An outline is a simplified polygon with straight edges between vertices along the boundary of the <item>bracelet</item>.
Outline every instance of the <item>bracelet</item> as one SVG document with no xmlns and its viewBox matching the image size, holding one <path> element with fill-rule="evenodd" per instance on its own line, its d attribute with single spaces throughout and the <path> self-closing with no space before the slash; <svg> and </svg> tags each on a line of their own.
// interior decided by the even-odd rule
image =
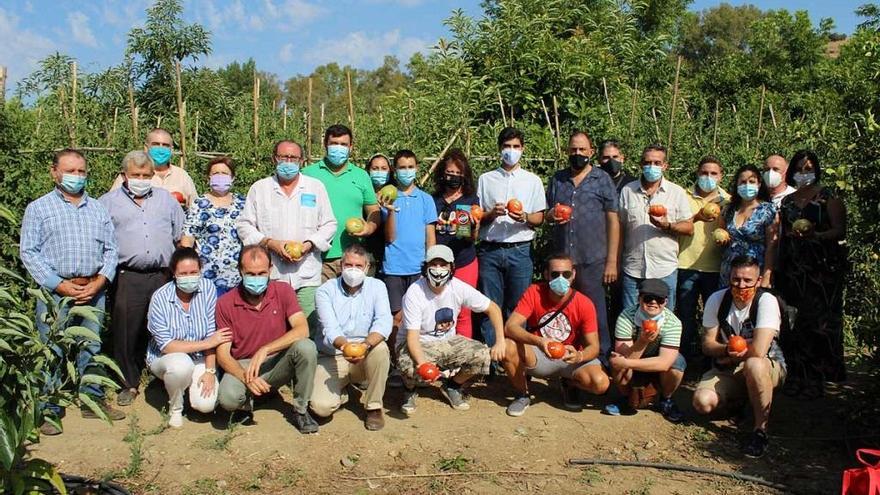
<svg viewBox="0 0 880 495">
<path fill-rule="evenodd" d="M 207 373 L 214 375 L 216 375 L 216 368 L 206 368 L 205 371 Z"/>
</svg>

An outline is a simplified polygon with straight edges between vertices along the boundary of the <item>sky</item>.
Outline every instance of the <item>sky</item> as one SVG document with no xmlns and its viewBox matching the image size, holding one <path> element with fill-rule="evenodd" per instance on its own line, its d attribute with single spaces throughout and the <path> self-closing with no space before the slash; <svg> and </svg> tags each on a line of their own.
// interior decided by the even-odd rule
<svg viewBox="0 0 880 495">
<path fill-rule="evenodd" d="M 417 51 L 428 52 L 438 39 L 449 34 L 443 22 L 455 8 L 478 18 L 482 13 L 479 0 L 184 0 L 185 20 L 205 25 L 212 33 L 213 53 L 200 62 L 214 68 L 253 57 L 259 69 L 278 74 L 282 81 L 297 74 L 307 74 L 318 65 L 331 62 L 367 69 L 378 67 L 386 54 L 395 55 L 404 63 Z M 35 69 L 40 60 L 56 51 L 77 58 L 81 71 L 94 72 L 121 62 L 127 31 L 144 23 L 150 0 L 0 0 L 0 63 L 8 69 L 7 95 L 13 91 L 17 83 Z M 763 9 L 808 10 L 815 23 L 822 17 L 834 18 L 837 32 L 851 33 L 860 20 L 852 12 L 866 0 L 756 0 L 751 2 L 728 0 L 732 4 L 751 3 Z M 695 0 L 690 8 L 697 11 L 719 4 L 719 0 Z"/>
</svg>

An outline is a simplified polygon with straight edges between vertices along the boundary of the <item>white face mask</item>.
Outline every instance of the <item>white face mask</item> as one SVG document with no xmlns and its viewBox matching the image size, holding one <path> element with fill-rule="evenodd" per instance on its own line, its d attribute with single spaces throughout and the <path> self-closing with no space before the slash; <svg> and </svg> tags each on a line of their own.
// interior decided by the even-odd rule
<svg viewBox="0 0 880 495">
<path fill-rule="evenodd" d="M 365 271 L 359 268 L 355 267 L 349 267 L 342 270 L 342 277 L 343 281 L 347 286 L 352 287 L 358 287 L 362 285 L 366 277 Z"/>
<path fill-rule="evenodd" d="M 150 179 L 127 179 L 128 184 L 128 188 L 136 197 L 140 197 L 144 196 L 150 192 L 152 188 L 152 184 Z"/>
<path fill-rule="evenodd" d="M 771 169 L 763 172 L 763 177 L 764 181 L 768 188 L 772 189 L 777 187 L 781 184 L 783 179 L 781 174 L 776 171 Z"/>
<path fill-rule="evenodd" d="M 451 272 L 449 268 L 443 267 L 432 267 L 427 269 L 427 278 L 431 286 L 436 288 L 445 285 L 451 278 Z"/>
</svg>

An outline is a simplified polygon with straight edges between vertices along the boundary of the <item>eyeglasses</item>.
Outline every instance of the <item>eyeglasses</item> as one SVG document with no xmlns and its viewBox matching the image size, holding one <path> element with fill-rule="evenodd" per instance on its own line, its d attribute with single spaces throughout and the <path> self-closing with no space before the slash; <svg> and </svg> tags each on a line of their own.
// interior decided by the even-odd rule
<svg viewBox="0 0 880 495">
<path fill-rule="evenodd" d="M 302 158 L 301 156 L 289 155 L 276 155 L 276 158 L 282 160 L 289 162 L 299 162 L 303 159 Z"/>
<path fill-rule="evenodd" d="M 647 304 L 657 303 L 658 304 L 664 304 L 667 298 L 659 296 L 653 295 L 642 295 L 641 297 L 643 302 Z"/>
<path fill-rule="evenodd" d="M 551 279 L 559 278 L 557 277 L 561 276 L 567 279 L 571 278 L 573 274 L 573 272 L 569 270 L 565 271 L 550 271 Z"/>
</svg>

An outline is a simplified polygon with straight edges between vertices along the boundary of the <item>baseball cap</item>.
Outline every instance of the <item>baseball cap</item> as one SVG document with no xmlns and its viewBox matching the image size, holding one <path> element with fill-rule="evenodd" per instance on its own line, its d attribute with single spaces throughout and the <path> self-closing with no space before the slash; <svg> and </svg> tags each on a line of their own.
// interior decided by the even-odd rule
<svg viewBox="0 0 880 495">
<path fill-rule="evenodd" d="M 441 259 L 449 263 L 454 263 L 455 258 L 453 253 L 451 249 L 446 245 L 436 244 L 428 249 L 426 254 L 425 261 L 430 262 L 435 259 Z"/>
<path fill-rule="evenodd" d="M 669 294 L 669 288 L 663 280 L 659 279 L 646 279 L 640 282 L 638 290 L 639 294 L 646 295 L 651 295 L 659 297 L 667 298 Z"/>
</svg>

